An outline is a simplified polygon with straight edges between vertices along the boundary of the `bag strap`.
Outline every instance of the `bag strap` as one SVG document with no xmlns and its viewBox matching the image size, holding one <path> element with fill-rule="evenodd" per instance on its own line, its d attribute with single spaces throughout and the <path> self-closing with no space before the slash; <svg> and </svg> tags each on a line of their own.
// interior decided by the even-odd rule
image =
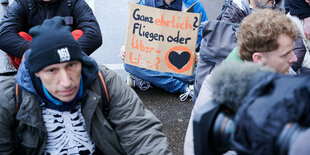
<svg viewBox="0 0 310 155">
<path fill-rule="evenodd" d="M 102 73 L 99 69 L 98 75 L 100 79 L 99 81 L 101 89 L 102 105 L 103 109 L 103 113 L 109 123 L 112 125 L 110 121 L 109 115 L 110 109 L 110 101 L 106 85 L 102 75 Z"/>
<path fill-rule="evenodd" d="M 18 83 L 16 83 L 15 86 L 15 90 L 16 104 L 15 103 L 16 109 L 16 115 L 18 111 L 21 103 L 22 103 L 22 91 L 18 89 L 20 89 Z"/>
<path fill-rule="evenodd" d="M 193 7 L 194 6 L 197 4 L 198 0 L 190 6 L 185 12 L 194 12 Z"/>
</svg>

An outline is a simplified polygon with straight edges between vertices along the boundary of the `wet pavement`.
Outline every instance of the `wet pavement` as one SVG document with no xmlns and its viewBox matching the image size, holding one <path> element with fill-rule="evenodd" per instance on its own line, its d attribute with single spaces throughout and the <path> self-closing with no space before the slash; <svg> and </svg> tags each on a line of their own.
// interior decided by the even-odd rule
<svg viewBox="0 0 310 155">
<path fill-rule="evenodd" d="M 86 0 L 93 9 L 101 29 L 103 37 L 103 43 L 101 47 L 91 55 L 99 65 L 105 65 L 116 72 L 125 80 L 127 75 L 122 66 L 122 62 L 119 55 L 119 50 L 121 46 L 125 44 L 125 35 L 127 24 L 127 5 L 128 1 L 134 2 L 137 0 Z M 171 94 L 159 88 L 153 88 L 146 91 L 142 91 L 138 89 L 134 89 L 144 103 L 146 107 L 152 111 L 163 123 L 163 130 L 168 138 L 172 152 L 177 155 L 183 154 L 183 146 L 184 138 L 190 115 L 191 110 L 193 106 L 193 103 L 189 101 L 185 102 L 179 102 L 179 94 Z M 209 19 L 215 19 L 219 12 L 224 1 L 225 0 L 200 0 L 205 8 Z M 14 67 L 11 65 L 7 56 L 4 52 L 0 51 L 0 80 L 0 82 L 11 76 L 1 76 L 1 74 L 13 72 L 15 71 Z M 0 5 L 0 17 L 2 17 L 6 9 L 6 5 Z M 10 4 L 13 2 L 10 0 Z"/>
</svg>

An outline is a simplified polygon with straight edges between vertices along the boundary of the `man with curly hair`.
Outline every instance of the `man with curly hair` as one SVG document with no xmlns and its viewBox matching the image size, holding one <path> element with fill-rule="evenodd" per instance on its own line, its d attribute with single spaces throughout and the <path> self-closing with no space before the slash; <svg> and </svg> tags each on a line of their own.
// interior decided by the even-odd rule
<svg viewBox="0 0 310 155">
<path fill-rule="evenodd" d="M 239 54 L 241 59 L 245 61 L 252 61 L 255 63 L 266 65 L 274 69 L 278 73 L 282 73 L 286 74 L 289 73 L 290 68 L 293 62 L 297 61 L 296 57 L 292 50 L 293 49 L 295 40 L 297 39 L 298 31 L 297 29 L 290 19 L 288 19 L 285 15 L 278 11 L 264 10 L 265 11 L 260 11 L 249 17 L 245 18 L 240 27 L 240 31 L 237 35 L 237 42 L 239 49 Z"/>
</svg>

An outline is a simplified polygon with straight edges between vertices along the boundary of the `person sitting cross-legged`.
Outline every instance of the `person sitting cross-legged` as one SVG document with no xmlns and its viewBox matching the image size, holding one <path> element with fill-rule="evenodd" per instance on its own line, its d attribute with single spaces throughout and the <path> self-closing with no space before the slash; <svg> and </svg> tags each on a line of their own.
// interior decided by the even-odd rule
<svg viewBox="0 0 310 155">
<path fill-rule="evenodd" d="M 138 87 L 142 90 L 146 90 L 150 88 L 151 84 L 163 89 L 166 91 L 173 93 L 180 93 L 180 101 L 186 101 L 188 97 L 190 100 L 193 95 L 193 88 L 194 90 L 193 84 L 195 76 L 195 71 L 193 75 L 184 75 L 164 72 L 154 71 L 147 69 L 138 67 L 128 64 L 124 64 L 124 67 L 127 72 L 131 74 L 127 77 L 127 82 L 129 86 L 134 87 Z M 198 0 L 141 0 L 139 4 L 154 7 L 162 9 L 186 12 L 201 13 L 201 19 L 200 23 L 201 23 L 207 20 L 207 16 L 205 11 L 200 1 Z M 200 25 L 197 38 L 196 51 L 196 63 L 199 58 L 199 46 L 202 38 L 201 33 L 201 27 Z M 123 61 L 126 54 L 124 47 L 121 47 L 120 54 Z"/>
<path fill-rule="evenodd" d="M 239 31 L 237 34 L 237 40 L 238 48 L 237 48 L 229 54 L 225 61 L 245 61 L 252 62 L 270 67 L 277 73 L 286 74 L 296 74 L 291 68 L 292 64 L 297 61 L 297 58 L 293 51 L 294 43 L 298 35 L 298 30 L 294 23 L 280 11 L 276 11 L 269 9 L 263 9 L 254 12 L 244 18 L 240 26 Z M 193 117 L 196 111 L 204 105 L 209 103 L 212 99 L 213 90 L 210 87 L 209 80 L 213 77 L 208 74 L 204 80 L 199 94 L 192 111 L 186 134 L 184 146 L 184 154 L 193 154 L 193 150 L 194 146 L 193 141 Z M 234 87 L 233 83 L 230 85 L 237 90 L 238 88 Z"/>
</svg>

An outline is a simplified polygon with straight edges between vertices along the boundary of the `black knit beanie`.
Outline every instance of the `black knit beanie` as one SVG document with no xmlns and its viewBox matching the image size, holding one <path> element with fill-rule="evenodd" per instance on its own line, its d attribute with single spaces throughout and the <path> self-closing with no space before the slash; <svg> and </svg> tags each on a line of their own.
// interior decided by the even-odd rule
<svg viewBox="0 0 310 155">
<path fill-rule="evenodd" d="M 29 33 L 32 37 L 30 44 L 30 51 L 26 55 L 26 59 L 25 64 L 30 73 L 35 73 L 39 71 L 45 67 L 50 65 L 69 61 L 74 60 L 82 60 L 82 50 L 79 44 L 73 37 L 71 33 L 71 28 L 65 24 L 63 17 L 56 16 L 55 18 L 45 20 L 42 25 L 34 26 L 36 27 L 31 28 Z"/>
</svg>

